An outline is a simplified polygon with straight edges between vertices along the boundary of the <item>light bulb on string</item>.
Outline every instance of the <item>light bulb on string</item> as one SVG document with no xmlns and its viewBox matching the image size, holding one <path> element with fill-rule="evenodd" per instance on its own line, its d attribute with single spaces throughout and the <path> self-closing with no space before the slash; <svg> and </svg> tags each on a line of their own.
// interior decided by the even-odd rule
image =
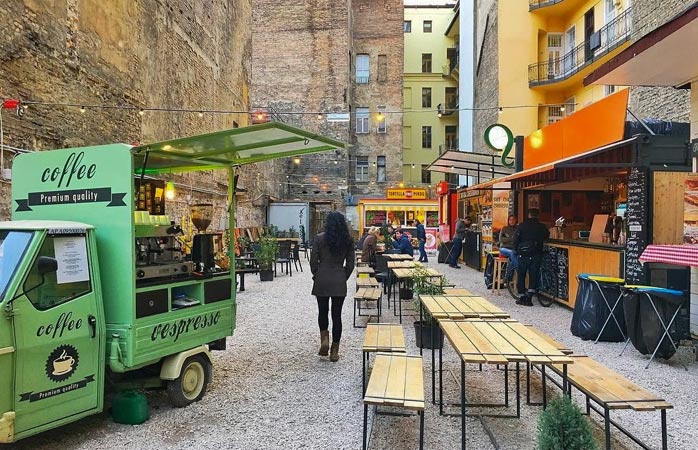
<svg viewBox="0 0 698 450">
<path fill-rule="evenodd" d="M 171 200 L 175 199 L 175 190 L 174 183 L 170 181 L 169 180 L 166 184 L 165 191 L 165 195 L 166 199 Z"/>
<path fill-rule="evenodd" d="M 499 107 L 498 111 L 498 115 L 504 114 L 503 113 L 503 108 L 501 107 Z"/>
<path fill-rule="evenodd" d="M 297 165 L 299 165 L 301 161 L 301 158 L 299 156 L 295 156 L 293 159 L 293 163 Z"/>
<path fill-rule="evenodd" d="M 79 110 L 81 114 L 82 112 L 83 114 L 86 112 L 86 108 L 83 106 L 81 106 Z"/>
<path fill-rule="evenodd" d="M 323 118 L 323 113 L 318 113 L 317 115 L 317 119 L 320 120 L 324 119 Z"/>
<path fill-rule="evenodd" d="M 138 113 L 141 117 L 142 116 L 145 114 L 145 110 L 143 109 L 139 109 Z"/>
<path fill-rule="evenodd" d="M 205 115 L 204 114 L 201 110 L 198 114 L 198 117 L 201 118 Z"/>
</svg>

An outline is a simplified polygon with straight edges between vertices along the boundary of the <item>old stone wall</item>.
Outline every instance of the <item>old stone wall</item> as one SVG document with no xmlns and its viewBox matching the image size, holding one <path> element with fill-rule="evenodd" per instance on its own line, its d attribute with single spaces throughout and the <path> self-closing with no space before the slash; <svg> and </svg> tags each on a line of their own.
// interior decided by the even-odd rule
<svg viewBox="0 0 698 450">
<path fill-rule="evenodd" d="M 670 88 L 652 87 L 632 87 L 628 108 L 639 117 L 673 121 L 689 122 L 690 91 Z M 670 20 L 694 3 L 694 0 L 633 0 L 633 40 L 638 39 Z"/>
<path fill-rule="evenodd" d="M 34 0 L 10 0 L 0 3 L 0 96 L 49 103 L 72 103 L 71 107 L 30 105 L 22 119 L 4 112 L 4 144 L 30 150 L 43 150 L 118 142 L 130 143 L 151 142 L 246 125 L 248 121 L 250 68 L 251 58 L 251 0 L 216 0 L 204 3 L 181 0 L 58 0 L 49 2 Z M 168 212 L 174 218 L 180 218 L 190 203 L 214 202 L 217 213 L 216 225 L 224 217 L 226 208 L 227 174 L 222 171 L 210 171 L 190 175 L 172 176 L 178 191 L 176 199 L 169 203 Z M 147 108 L 217 109 L 241 112 L 234 114 L 207 114 L 148 111 Z M 9 218 L 9 184 L 2 183 L 0 217 Z M 260 213 L 241 209 L 240 216 L 251 221 Z M 241 178 L 241 185 L 245 182 L 256 169 L 244 169 Z M 90 107 L 90 105 L 111 105 L 134 109 L 113 109 Z M 78 105 L 87 105 L 86 111 L 82 114 Z M 147 109 L 144 115 L 138 115 L 138 108 Z"/>
<path fill-rule="evenodd" d="M 316 112 L 348 112 L 350 59 L 349 1 L 345 0 L 253 0 L 253 24 L 252 39 L 253 53 L 251 95 L 252 106 L 271 107 L 284 122 L 326 136 L 347 142 L 349 126 L 345 123 L 328 123 L 325 116 L 319 119 Z M 267 173 L 262 174 L 257 184 L 275 184 L 273 196 L 280 199 L 333 202 L 342 210 L 343 200 L 337 187 L 346 183 L 348 164 L 345 151 L 302 156 L 300 164 L 295 164 L 291 158 L 269 165 Z"/>
<path fill-rule="evenodd" d="M 373 1 L 369 0 L 354 0 L 352 4 L 353 24 L 353 56 L 360 54 L 369 54 L 369 83 L 359 84 L 353 76 L 352 105 L 353 112 L 360 107 L 368 107 L 370 112 L 369 134 L 352 134 L 353 147 L 350 155 L 350 179 L 352 194 L 356 197 L 384 197 L 386 186 L 394 185 L 402 179 L 402 116 L 401 112 L 403 103 L 404 39 L 403 29 L 404 13 L 402 1 L 398 0 Z M 360 156 L 369 158 L 369 181 L 357 181 L 355 176 L 356 160 Z M 386 183 L 376 183 L 376 161 L 378 156 L 386 156 Z M 386 133 L 377 133 L 379 106 L 385 109 Z M 353 121 L 354 132 L 356 122 Z"/>
<path fill-rule="evenodd" d="M 475 151 L 484 152 L 490 151 L 485 146 L 483 137 L 485 129 L 490 125 L 498 121 L 498 113 L 496 109 L 477 110 L 480 108 L 490 108 L 499 106 L 498 91 L 499 87 L 498 48 L 498 11 L 497 1 L 477 1 L 477 13 L 476 32 L 478 37 L 476 53 L 474 86 L 475 92 L 474 98 L 473 131 L 473 140 L 472 147 Z"/>
</svg>

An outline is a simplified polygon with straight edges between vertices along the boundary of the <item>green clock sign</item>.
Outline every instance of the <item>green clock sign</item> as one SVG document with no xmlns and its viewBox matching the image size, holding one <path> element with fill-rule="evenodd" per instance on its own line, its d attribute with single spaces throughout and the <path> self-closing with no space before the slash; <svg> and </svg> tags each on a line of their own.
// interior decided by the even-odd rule
<svg viewBox="0 0 698 450">
<path fill-rule="evenodd" d="M 491 125 L 485 130 L 484 137 L 485 143 L 491 148 L 496 151 L 501 151 L 501 161 L 503 166 L 510 168 L 514 166 L 514 162 L 508 162 L 507 159 L 513 148 L 514 142 L 513 134 L 509 128 L 504 125 L 496 123 L 496 124 Z"/>
</svg>

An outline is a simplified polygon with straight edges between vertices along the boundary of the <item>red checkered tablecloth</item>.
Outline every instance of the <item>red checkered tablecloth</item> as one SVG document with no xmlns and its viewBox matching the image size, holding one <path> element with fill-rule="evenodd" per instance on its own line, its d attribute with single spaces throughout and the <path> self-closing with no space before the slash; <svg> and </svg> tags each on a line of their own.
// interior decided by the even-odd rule
<svg viewBox="0 0 698 450">
<path fill-rule="evenodd" d="M 639 259 L 642 263 L 653 262 L 687 266 L 698 267 L 698 245 L 648 245 L 641 255 Z"/>
</svg>

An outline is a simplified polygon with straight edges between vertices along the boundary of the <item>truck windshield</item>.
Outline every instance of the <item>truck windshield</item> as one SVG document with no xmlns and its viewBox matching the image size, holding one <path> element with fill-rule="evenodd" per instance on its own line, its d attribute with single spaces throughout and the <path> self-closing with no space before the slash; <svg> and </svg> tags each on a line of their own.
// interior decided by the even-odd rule
<svg viewBox="0 0 698 450">
<path fill-rule="evenodd" d="M 33 232 L 27 231 L 10 231 L 4 230 L 0 232 L 0 302 L 2 302 L 6 294 L 6 290 L 18 267 L 32 238 Z"/>
</svg>

